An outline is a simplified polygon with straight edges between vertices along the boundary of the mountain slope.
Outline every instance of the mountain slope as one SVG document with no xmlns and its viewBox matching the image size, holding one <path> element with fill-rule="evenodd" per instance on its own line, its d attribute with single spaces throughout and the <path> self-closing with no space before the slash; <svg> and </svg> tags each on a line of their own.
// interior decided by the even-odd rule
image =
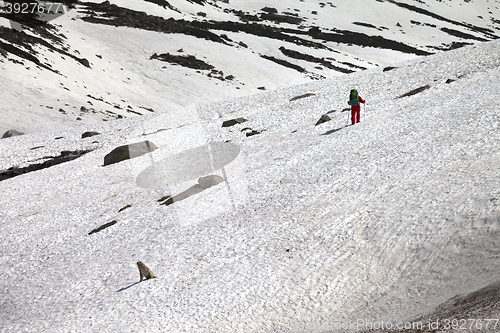
<svg viewBox="0 0 500 333">
<path fill-rule="evenodd" d="M 91 150 L 75 160 L 1 181 L 0 216 L 0 302 L 2 331 L 53 332 L 81 331 L 258 332 L 310 329 L 316 331 L 334 329 L 336 324 L 360 318 L 399 322 L 422 316 L 459 293 L 467 293 L 499 281 L 499 133 L 500 115 L 495 102 L 500 81 L 499 41 L 493 41 L 396 64 L 394 70 L 375 69 L 250 96 L 144 116 L 27 135 L 0 140 L 0 169 L 20 168 L 66 151 Z M 103 157 L 119 145 L 149 140 L 159 148 L 155 152 L 103 167 Z M 367 102 L 361 123 L 347 127 L 346 97 L 350 87 L 357 87 Z M 199 177 L 210 174 L 222 177 L 224 182 L 191 195 Z M 140 259 L 159 277 L 138 284 L 137 265 Z M 218 165 L 215 171 L 199 174 L 210 147 L 208 167 Z M 229 127 L 222 127 L 223 121 L 243 117 L 249 121 Z M 333 120 L 314 127 L 320 116 L 328 112 Z M 409 97 L 398 97 L 427 84 L 429 88 Z M 95 130 L 102 134 L 82 140 L 82 132 Z M 167 195 L 184 199 L 166 206 Z M 112 225 L 98 232 L 88 233 L 114 221 Z M 251 130 L 261 134 L 246 136 Z"/>
<path fill-rule="evenodd" d="M 478 0 L 464 2 L 450 1 L 358 1 L 355 6 L 346 2 L 272 1 L 197 1 L 175 0 L 167 1 L 115 1 L 109 2 L 85 2 L 65 1 L 68 12 L 52 20 L 46 25 L 22 15 L 7 15 L 4 10 L 0 12 L 0 56 L 3 84 L 10 88 L 1 91 L 3 119 L 0 123 L 0 132 L 13 128 L 29 133 L 49 128 L 60 128 L 80 123 L 87 124 L 162 111 L 257 93 L 263 89 L 271 90 L 394 63 L 431 53 L 498 38 L 499 10 L 496 1 Z"/>
</svg>

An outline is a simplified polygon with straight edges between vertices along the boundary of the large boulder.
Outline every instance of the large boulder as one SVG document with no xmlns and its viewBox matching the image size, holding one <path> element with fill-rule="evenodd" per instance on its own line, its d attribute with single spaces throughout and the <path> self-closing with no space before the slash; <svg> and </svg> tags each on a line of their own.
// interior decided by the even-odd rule
<svg viewBox="0 0 500 333">
<path fill-rule="evenodd" d="M 156 145 L 149 141 L 140 142 L 121 146 L 116 148 L 104 157 L 104 166 L 120 162 L 124 160 L 131 159 L 145 154 L 153 151 L 157 149 Z"/>
<path fill-rule="evenodd" d="M 25 133 L 12 129 L 10 130 L 9 130 L 3 134 L 2 138 L 6 138 L 16 136 L 24 135 Z"/>
<path fill-rule="evenodd" d="M 229 127 L 234 126 L 234 125 L 243 123 L 249 120 L 242 118 L 235 118 L 230 120 L 224 121 L 222 127 Z"/>
<path fill-rule="evenodd" d="M 88 131 L 84 133 L 83 133 L 81 137 L 82 138 L 86 138 L 98 135 L 100 135 L 100 133 L 95 131 Z"/>
<path fill-rule="evenodd" d="M 316 126 L 329 121 L 332 119 L 326 114 L 325 114 L 323 115 L 322 115 L 320 119 L 319 119 L 315 125 Z"/>
</svg>

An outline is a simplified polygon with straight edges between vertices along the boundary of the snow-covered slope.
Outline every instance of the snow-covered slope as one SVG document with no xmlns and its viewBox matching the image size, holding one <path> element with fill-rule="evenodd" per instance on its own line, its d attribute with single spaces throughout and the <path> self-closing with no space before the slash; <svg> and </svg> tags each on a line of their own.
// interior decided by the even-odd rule
<svg viewBox="0 0 500 333">
<path fill-rule="evenodd" d="M 195 105 L 258 93 L 261 89 L 272 90 L 394 63 L 468 44 L 498 38 L 500 12 L 498 1 L 486 0 L 458 1 L 377 1 L 373 0 L 320 2 L 299 0 L 287 1 L 256 1 L 116 0 L 104 2 L 94 0 L 80 3 L 66 14 L 50 21 L 51 25 L 41 27 L 22 16 L 5 15 L 6 9 L 0 10 L 0 72 L 3 88 L 0 93 L 2 118 L 0 122 L 0 134 L 12 128 L 28 133 L 71 126 L 78 123 L 87 124 Z M 19 23 L 25 22 L 25 30 Z"/>
<path fill-rule="evenodd" d="M 0 181 L 0 332 L 150 332 L 216 332 L 327 331 L 359 319 L 397 323 L 422 317 L 456 295 L 468 293 L 498 281 L 500 269 L 500 198 L 499 165 L 500 113 L 497 102 L 500 85 L 500 42 L 493 41 L 399 63 L 390 72 L 377 68 L 251 96 L 95 124 L 42 132 L 0 140 L 0 169 L 21 168 L 67 151 L 93 150 L 75 160 Z M 159 148 L 155 152 L 103 167 L 103 158 L 118 145 L 149 140 Z M 361 123 L 347 127 L 346 94 L 354 86 L 367 101 Z M 224 182 L 166 206 L 166 196 L 192 195 L 198 177 L 208 175 L 202 170 L 218 164 L 212 174 L 224 177 Z M 140 282 L 136 261 L 143 261 L 158 278 Z M 222 127 L 223 121 L 241 117 L 249 121 L 229 127 Z M 327 112 L 332 120 L 315 127 L 316 121 Z M 102 134 L 82 139 L 82 132 L 95 130 Z M 427 89 L 411 96 L 397 98 L 426 85 Z M 115 220 L 117 222 L 100 231 L 88 233 Z"/>
</svg>

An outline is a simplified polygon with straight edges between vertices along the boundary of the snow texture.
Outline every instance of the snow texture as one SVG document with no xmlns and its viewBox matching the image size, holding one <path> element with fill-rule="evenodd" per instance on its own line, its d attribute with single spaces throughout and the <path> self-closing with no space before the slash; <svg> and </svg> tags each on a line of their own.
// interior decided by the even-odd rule
<svg viewBox="0 0 500 333">
<path fill-rule="evenodd" d="M 0 140 L 0 169 L 22 167 L 67 150 L 94 150 L 77 159 L 0 182 L 0 332 L 222 332 L 319 331 L 333 330 L 336 323 L 362 318 L 390 321 L 408 320 L 425 314 L 456 295 L 471 292 L 497 281 L 500 271 L 500 141 L 498 97 L 500 86 L 500 42 L 493 41 L 399 63 L 388 73 L 379 68 L 254 95 L 125 119 L 39 132 Z M 104 167 L 103 157 L 117 146 L 147 140 L 159 147 L 154 152 Z M 204 171 L 224 177 L 224 182 L 167 206 L 157 203 L 165 195 L 177 195 L 194 185 Z M 366 101 L 360 124 L 346 127 L 348 91 L 355 86 Z M 146 169 L 165 174 L 167 181 L 151 187 L 140 185 L 139 178 Z M 173 170 L 167 162 L 177 155 L 180 166 L 191 161 L 189 151 L 197 156 L 192 170 Z M 140 282 L 136 261 L 146 264 L 158 278 Z M 240 117 L 249 121 L 223 129 L 223 121 Z M 396 98 L 425 84 L 431 87 L 413 96 Z M 315 126 L 321 115 L 331 111 L 331 121 Z M 215 163 L 204 156 L 207 150 L 217 150 Z M 89 232 L 116 219 L 116 223 L 89 236 Z M 92 129 L 102 134 L 82 139 L 81 134 Z M 244 127 L 262 132 L 247 138 Z M 308 93 L 315 94 L 291 102 L 291 98 Z M 207 162 L 219 168 L 206 168 Z"/>
<path fill-rule="evenodd" d="M 91 13 L 96 19 L 106 14 L 103 8 L 92 12 L 89 8 L 105 1 L 93 0 L 79 4 L 66 14 L 51 21 L 52 28 L 42 31 L 25 30 L 0 15 L 0 74 L 3 86 L 10 88 L 0 90 L 1 109 L 0 134 L 12 128 L 29 134 L 48 129 L 62 129 L 78 124 L 93 124 L 113 119 L 200 105 L 258 93 L 263 89 L 268 91 L 310 82 L 322 78 L 338 76 L 345 72 L 389 66 L 394 63 L 414 59 L 418 54 L 433 53 L 459 46 L 500 37 L 500 11 L 497 0 L 454 1 L 444 0 L 423 1 L 405 0 L 391 1 L 357 0 L 355 5 L 348 1 L 319 2 L 307 0 L 210 1 L 162 0 L 111 0 L 111 4 L 130 10 L 147 13 L 154 23 L 139 20 L 129 12 L 124 12 L 116 26 L 103 24 L 115 18 L 106 16 L 98 23 L 88 22 Z M 199 70 L 158 60 L 164 53 L 175 59 L 195 59 L 212 66 L 214 70 Z M 2 43 L 11 44 L 38 60 L 38 64 L 11 53 L 3 57 Z M 169 19 L 188 27 L 175 34 L 158 28 L 160 23 L 167 24 Z M 195 26 L 226 42 L 216 42 L 189 33 Z M 26 42 L 30 37 L 20 35 L 10 36 L 3 28 L 12 25 L 39 42 Z M 302 21 L 296 24 L 288 23 L 287 19 Z M 268 15 L 275 9 L 277 16 Z"/>
</svg>

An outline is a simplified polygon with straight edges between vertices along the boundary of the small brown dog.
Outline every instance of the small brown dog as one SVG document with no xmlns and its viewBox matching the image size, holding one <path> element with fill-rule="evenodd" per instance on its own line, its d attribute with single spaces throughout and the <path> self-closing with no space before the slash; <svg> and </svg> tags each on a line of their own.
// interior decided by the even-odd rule
<svg viewBox="0 0 500 333">
<path fill-rule="evenodd" d="M 152 272 L 143 262 L 139 261 L 137 263 L 140 273 L 140 282 L 144 281 L 143 280 L 143 276 L 147 281 L 147 279 L 156 278 L 156 276 L 154 276 Z"/>
</svg>

